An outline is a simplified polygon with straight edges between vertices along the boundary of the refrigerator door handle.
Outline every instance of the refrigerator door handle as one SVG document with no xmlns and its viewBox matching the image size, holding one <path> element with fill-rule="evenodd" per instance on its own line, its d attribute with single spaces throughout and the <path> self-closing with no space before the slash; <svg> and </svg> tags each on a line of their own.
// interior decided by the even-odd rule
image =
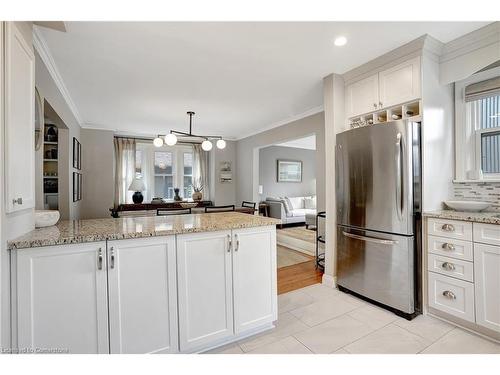
<svg viewBox="0 0 500 375">
<path fill-rule="evenodd" d="M 382 239 L 378 238 L 359 235 L 354 234 L 343 231 L 343 235 L 347 237 L 363 241 L 369 242 L 386 245 L 394 245 L 398 244 L 398 241 L 392 240 Z"/>
<path fill-rule="evenodd" d="M 399 221 L 402 221 L 403 205 L 404 200 L 402 194 L 403 194 L 402 189 L 402 162 L 401 160 L 403 143 L 402 142 L 402 134 L 398 132 L 397 136 L 397 140 L 395 145 L 396 147 L 396 155 L 395 157 L 397 174 L 396 172 L 396 209 Z"/>
</svg>

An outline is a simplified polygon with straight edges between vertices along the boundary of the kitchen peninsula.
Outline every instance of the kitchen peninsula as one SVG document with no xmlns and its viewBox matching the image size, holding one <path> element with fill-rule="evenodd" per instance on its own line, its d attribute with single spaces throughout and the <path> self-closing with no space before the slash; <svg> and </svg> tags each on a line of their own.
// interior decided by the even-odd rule
<svg viewBox="0 0 500 375">
<path fill-rule="evenodd" d="M 224 213 L 67 221 L 63 221 L 52 227 L 37 229 L 10 242 L 12 268 L 13 332 L 13 347 L 22 352 L 41 351 L 80 353 L 156 353 L 199 352 L 270 329 L 277 318 L 276 251 L 276 225 L 279 220 L 232 212 Z"/>
</svg>

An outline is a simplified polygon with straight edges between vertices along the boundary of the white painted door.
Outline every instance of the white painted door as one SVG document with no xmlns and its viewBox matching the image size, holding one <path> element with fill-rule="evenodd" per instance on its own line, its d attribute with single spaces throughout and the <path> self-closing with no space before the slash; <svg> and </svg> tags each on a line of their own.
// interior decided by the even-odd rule
<svg viewBox="0 0 500 375">
<path fill-rule="evenodd" d="M 233 318 L 231 247 L 231 231 L 218 231 L 181 235 L 177 236 L 177 257 L 179 329 L 180 351 L 194 351 L 205 346 L 234 335 Z"/>
<path fill-rule="evenodd" d="M 380 99 L 381 107 L 385 108 L 394 105 L 403 103 L 412 100 L 417 99 L 421 97 L 421 70 L 420 57 L 415 58 L 393 67 L 379 73 L 379 79 Z"/>
<path fill-rule="evenodd" d="M 102 242 L 38 248 L 17 250 L 17 290 L 17 327 L 18 349 L 67 351 L 71 353 L 109 353 L 106 259 L 106 244 Z"/>
<path fill-rule="evenodd" d="M 494 246 L 474 243 L 474 262 L 475 284 L 476 318 L 476 323 L 487 328 L 500 332 L 500 246 Z"/>
<path fill-rule="evenodd" d="M 351 117 L 374 111 L 378 109 L 379 97 L 379 88 L 378 75 L 376 74 L 372 76 L 351 84 L 346 87 L 346 109 L 347 117 Z"/>
<path fill-rule="evenodd" d="M 277 286 L 276 243 L 276 231 L 274 227 L 258 227 L 254 228 L 233 230 L 233 277 L 235 330 L 237 334 L 259 327 L 277 320 Z"/>
<path fill-rule="evenodd" d="M 178 351 L 176 271 L 175 248 L 175 236 L 150 238 L 108 241 L 109 314 L 110 336 L 110 353 L 138 354 L 143 353 L 169 353 Z"/>
<path fill-rule="evenodd" d="M 6 211 L 11 212 L 35 207 L 35 174 L 34 161 L 35 155 L 34 144 L 35 82 L 34 73 L 35 61 L 33 47 L 25 41 L 20 31 L 13 22 L 5 22 L 5 90 L 2 94 L 5 98 L 5 149 Z"/>
</svg>

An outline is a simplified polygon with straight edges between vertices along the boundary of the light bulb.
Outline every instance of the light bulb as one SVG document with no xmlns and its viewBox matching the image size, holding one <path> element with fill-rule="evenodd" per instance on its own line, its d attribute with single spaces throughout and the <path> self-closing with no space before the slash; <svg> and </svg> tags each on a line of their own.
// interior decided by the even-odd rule
<svg viewBox="0 0 500 375">
<path fill-rule="evenodd" d="M 153 143 L 155 147 L 159 147 L 163 146 L 163 139 L 159 137 L 156 137 L 153 141 Z"/>
<path fill-rule="evenodd" d="M 177 138 L 175 134 L 171 133 L 165 136 L 165 142 L 168 146 L 172 146 L 176 144 L 177 142 Z"/>
<path fill-rule="evenodd" d="M 347 38 L 343 36 L 338 36 L 334 41 L 335 46 L 344 46 L 347 42 Z"/>
<path fill-rule="evenodd" d="M 211 142 L 208 140 L 206 140 L 202 142 L 201 146 L 204 151 L 209 151 L 211 150 L 213 146 Z"/>
<path fill-rule="evenodd" d="M 226 141 L 222 139 L 218 139 L 220 140 L 217 140 L 216 144 L 217 148 L 222 149 L 224 149 L 226 146 Z"/>
</svg>

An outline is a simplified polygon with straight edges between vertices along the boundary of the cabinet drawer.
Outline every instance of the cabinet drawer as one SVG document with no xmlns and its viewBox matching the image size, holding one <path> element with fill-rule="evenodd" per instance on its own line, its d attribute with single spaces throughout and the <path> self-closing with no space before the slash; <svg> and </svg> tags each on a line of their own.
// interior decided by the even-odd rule
<svg viewBox="0 0 500 375">
<path fill-rule="evenodd" d="M 483 243 L 494 245 L 500 245 L 500 225 L 491 224 L 473 223 L 473 234 L 474 242 L 478 242 Z"/>
<path fill-rule="evenodd" d="M 441 237 L 433 236 L 429 235 L 427 239 L 428 252 L 444 256 L 462 260 L 473 261 L 473 247 L 472 242 L 458 240 L 456 239 L 449 239 Z"/>
<path fill-rule="evenodd" d="M 468 321 L 475 322 L 474 309 L 474 284 L 442 275 L 432 272 L 428 272 L 428 290 L 429 306 Z"/>
<path fill-rule="evenodd" d="M 453 238 L 468 241 L 472 241 L 472 223 L 468 222 L 452 220 L 430 218 L 428 221 L 428 235 L 434 235 L 449 238 Z"/>
<path fill-rule="evenodd" d="M 434 272 L 453 277 L 466 281 L 473 282 L 473 271 L 474 267 L 472 262 L 469 262 L 441 256 L 433 254 L 428 254 L 428 270 Z"/>
</svg>

